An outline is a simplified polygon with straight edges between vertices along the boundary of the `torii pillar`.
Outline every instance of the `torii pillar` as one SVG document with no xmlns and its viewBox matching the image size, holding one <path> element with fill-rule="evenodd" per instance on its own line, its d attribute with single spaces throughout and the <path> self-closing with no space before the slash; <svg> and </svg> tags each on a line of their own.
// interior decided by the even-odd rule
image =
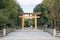
<svg viewBox="0 0 60 40">
<path fill-rule="evenodd" d="M 22 15 L 22 29 L 24 32 L 24 15 Z"/>
<path fill-rule="evenodd" d="M 35 30 L 37 30 L 37 15 L 35 13 Z"/>
</svg>

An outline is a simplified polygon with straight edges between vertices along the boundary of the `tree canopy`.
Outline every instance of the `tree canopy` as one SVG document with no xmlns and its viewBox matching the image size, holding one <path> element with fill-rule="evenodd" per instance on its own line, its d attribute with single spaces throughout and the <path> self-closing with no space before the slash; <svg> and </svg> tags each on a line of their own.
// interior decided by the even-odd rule
<svg viewBox="0 0 60 40">
<path fill-rule="evenodd" d="M 60 18 L 60 10 L 59 12 L 60 8 L 60 0 L 44 0 L 43 3 L 45 5 L 48 10 L 48 11 L 47 10 L 46 15 L 49 19 L 49 20 L 53 21 L 51 20 L 55 21 L 54 24 L 56 23 L 56 22 L 60 24 L 60 20 L 59 22 Z M 47 13 L 48 12 L 49 12 L 50 10 L 50 14 Z M 49 16 L 48 17 L 48 15 L 49 15 Z"/>
<path fill-rule="evenodd" d="M 56 26 L 57 23 L 60 24 L 60 0 L 43 0 L 43 2 L 42 3 L 35 6 L 34 10 L 33 10 L 34 12 L 42 12 L 42 15 L 43 17 L 41 17 L 39 21 L 41 20 L 41 21 L 44 20 L 43 22 L 45 22 L 45 20 L 44 19 L 41 19 L 41 18 L 46 17 L 49 20 L 47 22 L 50 25 L 52 25 L 52 26 L 55 25 Z M 44 16 L 43 16 L 44 15 Z"/>
<path fill-rule="evenodd" d="M 46 7 L 42 4 L 37 4 L 39 5 L 36 5 L 33 11 L 36 12 L 41 12 L 40 17 L 40 19 L 38 19 L 38 25 L 42 25 L 46 23 L 48 20 L 44 13 L 47 9 L 43 7 Z"/>
<path fill-rule="evenodd" d="M 10 24 L 11 26 L 15 25 L 18 19 L 18 14 L 19 12 L 23 12 L 22 8 L 20 8 L 22 7 L 18 5 L 20 4 L 17 4 L 15 0 L 0 0 L 0 25 L 5 24 L 5 25 Z"/>
</svg>

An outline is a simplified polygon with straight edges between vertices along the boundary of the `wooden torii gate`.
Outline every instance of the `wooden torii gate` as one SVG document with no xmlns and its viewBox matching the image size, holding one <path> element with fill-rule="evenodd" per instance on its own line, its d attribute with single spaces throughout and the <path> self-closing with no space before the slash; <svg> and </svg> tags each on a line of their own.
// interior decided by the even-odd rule
<svg viewBox="0 0 60 40">
<path fill-rule="evenodd" d="M 32 17 L 30 18 L 35 18 L 35 23 L 34 21 L 35 25 L 35 30 L 37 30 L 37 18 L 39 18 L 41 17 L 36 15 L 42 14 L 40 12 L 30 13 L 25 13 L 21 12 L 20 14 L 19 12 L 19 18 L 22 18 L 22 29 L 24 32 L 24 19 L 27 18 Z M 25 15 L 29 15 L 29 16 L 25 16 Z M 33 16 L 30 16 L 31 14 Z"/>
</svg>

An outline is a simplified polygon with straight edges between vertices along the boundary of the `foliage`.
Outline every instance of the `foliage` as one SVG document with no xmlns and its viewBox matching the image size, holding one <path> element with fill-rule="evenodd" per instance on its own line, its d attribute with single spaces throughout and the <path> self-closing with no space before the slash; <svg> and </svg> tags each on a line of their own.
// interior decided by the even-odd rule
<svg viewBox="0 0 60 40">
<path fill-rule="evenodd" d="M 25 26 L 27 27 L 34 26 L 34 24 L 33 19 L 25 19 Z"/>
<path fill-rule="evenodd" d="M 0 0 L 0 9 L 2 9 L 6 7 L 6 1 L 4 0 Z"/>
<path fill-rule="evenodd" d="M 0 0 L 0 25 L 5 24 L 5 25 L 10 24 L 8 25 L 13 26 L 17 23 L 18 17 L 18 12 L 20 11 L 21 13 L 22 9 L 18 4 L 17 4 L 15 0 Z"/>
<path fill-rule="evenodd" d="M 33 11 L 36 12 L 42 12 L 42 16 L 39 21 L 43 23 L 44 22 L 46 21 L 45 20 L 41 18 L 45 17 L 49 20 L 46 22 L 50 25 L 56 25 L 56 23 L 60 24 L 60 0 L 45 0 L 40 4 L 39 4 L 35 7 Z M 44 20 L 44 21 L 43 21 L 43 20 Z"/>
<path fill-rule="evenodd" d="M 45 12 L 46 15 L 47 17 L 50 20 L 50 22 L 48 21 L 48 23 L 49 23 L 51 24 L 54 23 L 54 25 L 56 25 L 56 22 L 60 24 L 60 21 L 59 20 L 60 20 L 60 0 L 44 0 L 43 3 L 45 5 L 48 10 L 48 11 Z M 55 21 L 53 22 L 53 20 Z M 50 13 L 49 13 L 50 10 Z M 51 22 L 51 23 L 50 23 Z"/>
<path fill-rule="evenodd" d="M 47 10 L 43 4 L 40 4 L 36 5 L 33 11 L 36 12 L 41 12 L 40 16 L 39 14 L 40 18 L 39 20 L 38 18 L 38 26 L 43 25 L 48 21 L 47 17 L 45 16 L 44 12 Z"/>
</svg>

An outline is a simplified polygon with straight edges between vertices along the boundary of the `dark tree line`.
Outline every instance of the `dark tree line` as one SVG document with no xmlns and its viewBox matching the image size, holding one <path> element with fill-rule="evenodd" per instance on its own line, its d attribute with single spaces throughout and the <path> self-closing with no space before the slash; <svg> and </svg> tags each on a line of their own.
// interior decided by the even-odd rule
<svg viewBox="0 0 60 40">
<path fill-rule="evenodd" d="M 37 24 L 44 23 L 44 24 L 47 23 L 48 25 L 50 25 L 50 26 L 54 26 L 54 27 L 57 26 L 57 27 L 60 26 L 60 0 L 43 0 L 43 2 L 42 3 L 35 6 L 34 10 L 33 10 L 34 12 L 42 12 L 42 15 L 41 16 L 43 16 L 39 19 L 40 22 Z M 48 19 L 48 22 L 47 19 Z M 44 18 L 45 17 L 45 18 Z M 41 20 L 41 21 L 40 20 Z M 45 22 L 45 23 L 44 22 Z"/>
<path fill-rule="evenodd" d="M 18 5 L 20 4 L 17 4 L 15 0 L 0 0 L 0 26 L 3 25 L 7 25 L 5 26 L 9 25 L 10 27 L 15 26 L 15 25 L 18 21 L 16 20 L 20 20 L 18 18 L 18 14 L 19 12 L 23 12 L 22 8 L 20 8 L 22 7 Z"/>
</svg>

